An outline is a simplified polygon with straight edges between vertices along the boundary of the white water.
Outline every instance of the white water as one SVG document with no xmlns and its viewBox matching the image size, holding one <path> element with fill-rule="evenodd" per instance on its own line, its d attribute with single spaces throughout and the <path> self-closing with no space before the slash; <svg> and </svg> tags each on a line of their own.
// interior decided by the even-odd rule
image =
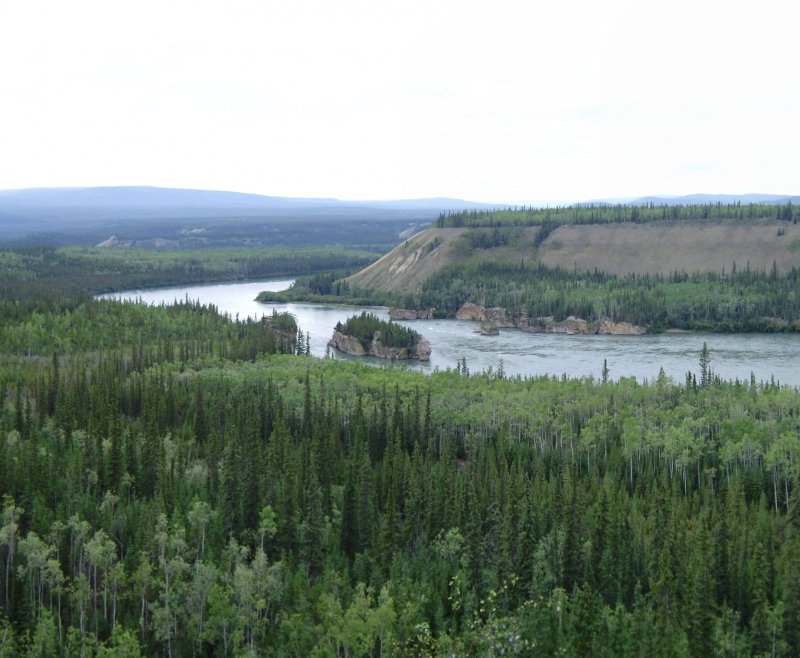
<svg viewBox="0 0 800 658">
<path fill-rule="evenodd" d="M 430 364 L 408 362 L 400 365 L 429 372 L 435 369 L 455 368 L 457 361 L 465 357 L 471 371 L 502 368 L 508 376 L 554 375 L 575 377 L 592 376 L 598 379 L 606 358 L 612 379 L 635 376 L 639 381 L 655 379 L 661 367 L 675 381 L 683 381 L 687 371 L 698 372 L 699 353 L 704 342 L 709 345 L 712 370 L 725 379 L 749 380 L 752 372 L 758 381 L 767 381 L 773 378 L 783 384 L 800 386 L 800 334 L 668 334 L 637 336 L 571 336 L 556 334 L 531 334 L 513 330 L 501 330 L 500 336 L 481 336 L 473 333 L 476 323 L 452 320 L 422 320 L 401 323 L 416 330 L 430 341 L 433 349 Z M 336 323 L 363 311 L 364 307 L 324 304 L 261 304 L 254 299 L 263 290 L 276 291 L 286 289 L 293 280 L 190 286 L 142 291 L 130 291 L 106 296 L 127 299 L 140 299 L 146 303 L 169 303 L 186 298 L 197 299 L 235 317 L 259 317 L 276 309 L 294 314 L 301 329 L 311 335 L 312 354 L 322 356 Z M 371 311 L 380 317 L 389 318 L 386 307 L 372 307 Z M 370 363 L 385 366 L 386 362 L 380 359 L 367 359 Z M 336 358 L 352 358 L 336 353 Z"/>
</svg>

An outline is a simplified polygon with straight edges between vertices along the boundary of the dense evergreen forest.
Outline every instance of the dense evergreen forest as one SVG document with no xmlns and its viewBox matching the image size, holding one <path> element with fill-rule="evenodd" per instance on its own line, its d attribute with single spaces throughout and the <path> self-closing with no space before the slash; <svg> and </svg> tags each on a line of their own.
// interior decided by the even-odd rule
<svg viewBox="0 0 800 658">
<path fill-rule="evenodd" d="M 661 376 L 651 382 L 506 377 L 503 372 L 469 373 L 468 365 L 430 375 L 303 356 L 292 317 L 238 321 L 188 301 L 169 308 L 79 298 L 70 303 L 40 290 L 34 308 L 6 295 L 0 330 L 0 656 L 464 656 L 794 656 L 800 649 L 800 391 L 749 379 L 724 383 L 713 376 L 713 353 L 698 355 L 698 372 L 677 383 Z"/>
</svg>

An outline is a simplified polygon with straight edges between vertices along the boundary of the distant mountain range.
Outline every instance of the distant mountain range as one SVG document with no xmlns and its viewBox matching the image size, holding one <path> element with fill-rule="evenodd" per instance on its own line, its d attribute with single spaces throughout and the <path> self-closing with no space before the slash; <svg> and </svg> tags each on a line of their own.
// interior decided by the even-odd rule
<svg viewBox="0 0 800 658">
<path fill-rule="evenodd" d="M 772 194 L 763 194 L 757 193 L 736 195 L 722 194 L 699 194 L 679 196 L 648 196 L 636 198 L 604 199 L 593 200 L 585 202 L 579 205 L 604 204 L 643 205 L 665 205 L 669 206 L 678 205 L 707 204 L 713 203 L 728 204 L 739 202 L 743 204 L 773 204 L 800 203 L 800 196 Z"/>
<path fill-rule="evenodd" d="M 387 201 L 351 201 L 328 198 L 295 198 L 220 191 L 149 187 L 92 187 L 88 188 L 40 188 L 0 191 L 0 219 L 10 216 L 41 216 L 69 218 L 101 215 L 113 217 L 203 217 L 227 215 L 242 216 L 284 215 L 297 212 L 319 214 L 343 214 L 358 210 L 405 211 L 421 211 L 434 214 L 444 210 L 460 210 L 494 206 L 455 199 L 440 198 Z"/>
<path fill-rule="evenodd" d="M 303 234 L 317 244 L 395 244 L 403 232 L 416 229 L 436 219 L 440 212 L 490 208 L 496 206 L 454 199 L 440 198 L 387 201 L 353 201 L 323 198 L 294 198 L 220 191 L 147 187 L 91 187 L 87 188 L 40 188 L 0 191 L 0 242 L 11 245 L 60 244 L 96 244 L 115 235 L 121 245 L 146 246 L 157 243 L 175 247 L 188 246 L 287 245 L 304 244 Z"/>
<path fill-rule="evenodd" d="M 333 198 L 299 198 L 261 195 L 237 192 L 139 186 L 60 188 L 36 188 L 17 190 L 0 190 L 0 221 L 11 219 L 105 219 L 219 217 L 227 215 L 237 217 L 311 215 L 344 215 L 368 213 L 372 211 L 435 214 L 440 212 L 503 207 L 510 204 L 482 203 L 450 198 L 432 198 L 397 200 L 341 200 Z M 795 203 L 800 202 L 799 196 L 768 194 L 748 194 L 736 195 L 694 194 L 683 196 L 648 196 L 637 198 L 599 199 L 582 202 L 602 204 L 652 204 L 663 205 L 718 203 Z"/>
</svg>

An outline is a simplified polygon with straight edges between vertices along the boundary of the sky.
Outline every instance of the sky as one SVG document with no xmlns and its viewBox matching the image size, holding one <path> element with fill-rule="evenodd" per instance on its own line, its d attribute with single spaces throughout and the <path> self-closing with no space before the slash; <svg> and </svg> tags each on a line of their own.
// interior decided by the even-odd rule
<svg viewBox="0 0 800 658">
<path fill-rule="evenodd" d="M 800 193 L 800 46 L 796 36 L 800 7 L 796 0 L 559 0 L 555 1 L 457 0 L 0 0 L 0 189 L 54 186 L 148 185 L 240 191 L 280 196 L 391 199 L 446 196 L 488 202 L 521 203 L 563 202 L 657 194 L 724 193 Z"/>
</svg>

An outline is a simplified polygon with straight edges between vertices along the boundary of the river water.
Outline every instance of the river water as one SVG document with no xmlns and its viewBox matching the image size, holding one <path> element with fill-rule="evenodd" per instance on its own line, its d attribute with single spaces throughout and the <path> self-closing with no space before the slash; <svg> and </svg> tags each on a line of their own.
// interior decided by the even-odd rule
<svg viewBox="0 0 800 658">
<path fill-rule="evenodd" d="M 710 349 L 712 370 L 725 379 L 749 380 L 752 373 L 758 381 L 774 380 L 793 386 L 800 386 L 800 334 L 712 334 L 692 333 L 627 336 L 533 334 L 512 330 L 501 330 L 499 336 L 481 336 L 473 332 L 477 323 L 453 320 L 421 320 L 401 323 L 416 330 L 430 341 L 432 350 L 430 363 L 404 362 L 398 366 L 431 372 L 435 369 L 455 368 L 458 360 L 464 358 L 471 372 L 502 368 L 507 376 L 562 375 L 600 378 L 604 359 L 608 365 L 610 378 L 633 377 L 640 381 L 656 379 L 661 367 L 674 381 L 683 381 L 688 370 L 699 375 L 699 354 L 705 341 Z M 279 291 L 291 286 L 292 280 L 272 281 L 190 286 L 125 292 L 106 296 L 125 299 L 139 299 L 145 303 L 160 304 L 188 298 L 210 304 L 234 317 L 259 317 L 276 309 L 294 314 L 301 329 L 311 335 L 311 352 L 317 356 L 323 356 L 336 323 L 366 309 L 346 305 L 290 303 L 286 304 L 261 304 L 254 299 L 262 290 Z M 388 320 L 388 310 L 384 307 L 367 309 Z M 363 359 L 375 365 L 387 366 L 385 359 Z M 334 358 L 357 358 L 335 353 Z"/>
</svg>

